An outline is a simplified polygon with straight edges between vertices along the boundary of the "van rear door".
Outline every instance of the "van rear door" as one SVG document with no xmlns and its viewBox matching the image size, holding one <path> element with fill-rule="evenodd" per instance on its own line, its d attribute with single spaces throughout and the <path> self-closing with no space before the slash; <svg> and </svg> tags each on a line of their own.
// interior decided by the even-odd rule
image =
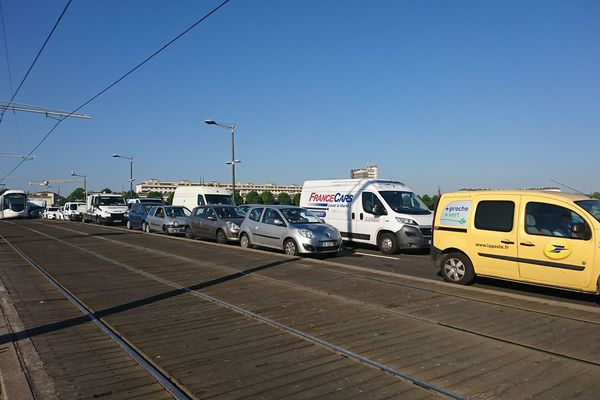
<svg viewBox="0 0 600 400">
<path fill-rule="evenodd" d="M 518 247 L 517 243 L 518 235 L 518 213 L 521 195 L 479 195 L 473 201 L 472 212 L 469 225 L 468 234 L 471 258 L 477 274 L 495 277 L 513 279 L 519 278 Z"/>
</svg>

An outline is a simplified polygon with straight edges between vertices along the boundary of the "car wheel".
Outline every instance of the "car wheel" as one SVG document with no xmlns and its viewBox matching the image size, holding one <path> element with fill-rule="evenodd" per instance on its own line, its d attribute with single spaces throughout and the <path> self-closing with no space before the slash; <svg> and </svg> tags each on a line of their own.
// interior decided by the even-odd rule
<svg viewBox="0 0 600 400">
<path fill-rule="evenodd" d="M 284 250 L 285 254 L 292 256 L 298 256 L 299 252 L 298 247 L 296 243 L 293 239 L 289 239 L 284 242 Z"/>
<path fill-rule="evenodd" d="M 389 232 L 385 232 L 380 235 L 377 242 L 378 247 L 382 254 L 393 254 L 397 253 L 399 248 L 397 239 L 395 235 Z"/>
<path fill-rule="evenodd" d="M 252 245 L 251 244 L 249 237 L 246 233 L 242 233 L 240 237 L 240 246 L 243 248 L 251 248 Z"/>
<path fill-rule="evenodd" d="M 190 226 L 186 226 L 185 231 L 185 237 L 189 239 L 194 239 L 193 231 L 192 230 Z"/>
<path fill-rule="evenodd" d="M 127 220 L 126 225 L 127 229 L 131 230 L 132 228 L 132 226 L 129 220 Z"/>
<path fill-rule="evenodd" d="M 228 240 L 227 241 L 227 237 L 224 231 L 220 229 L 219 229 L 216 234 L 216 239 L 217 243 L 222 244 L 226 244 Z"/>
<path fill-rule="evenodd" d="M 162 233 L 166 235 L 168 235 L 169 234 L 167 229 L 166 225 L 163 225 L 162 228 Z"/>
<path fill-rule="evenodd" d="M 442 264 L 441 272 L 446 282 L 448 282 L 465 285 L 472 283 L 475 277 L 474 269 L 470 260 L 467 256 L 461 253 L 448 253 L 442 260 Z"/>
<path fill-rule="evenodd" d="M 143 231 L 146 233 L 151 233 L 150 227 L 148 223 L 144 222 L 143 225 Z"/>
</svg>

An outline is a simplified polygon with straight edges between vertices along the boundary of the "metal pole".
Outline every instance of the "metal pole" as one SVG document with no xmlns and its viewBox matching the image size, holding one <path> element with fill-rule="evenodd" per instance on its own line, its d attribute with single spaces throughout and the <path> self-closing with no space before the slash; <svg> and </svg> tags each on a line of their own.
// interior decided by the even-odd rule
<svg viewBox="0 0 600 400">
<path fill-rule="evenodd" d="M 235 126 L 234 124 L 231 128 L 231 132 L 232 152 L 232 184 L 233 200 L 235 204 L 235 157 L 234 136 L 234 130 Z"/>
<path fill-rule="evenodd" d="M 132 175 L 133 165 L 133 155 L 130 160 L 130 192 L 129 194 L 132 198 L 133 196 L 133 179 Z"/>
</svg>

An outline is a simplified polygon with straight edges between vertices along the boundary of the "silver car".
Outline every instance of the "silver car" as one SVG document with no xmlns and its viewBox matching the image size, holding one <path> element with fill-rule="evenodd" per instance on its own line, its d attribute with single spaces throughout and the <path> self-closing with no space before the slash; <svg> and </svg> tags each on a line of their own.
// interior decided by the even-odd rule
<svg viewBox="0 0 600 400">
<path fill-rule="evenodd" d="M 180 206 L 154 206 L 149 210 L 145 219 L 142 223 L 142 227 L 143 231 L 148 233 L 153 232 L 161 232 L 165 234 L 185 234 L 186 228 L 189 224 L 189 219 L 191 212 L 186 207 Z"/>
<path fill-rule="evenodd" d="M 238 241 L 239 238 L 240 226 L 243 221 L 245 216 L 244 212 L 235 206 L 229 205 L 207 205 L 194 208 L 190 219 L 190 223 L 186 231 L 186 237 L 191 238 L 195 238 L 216 239 L 217 242 L 223 244 L 232 241 Z"/>
<path fill-rule="evenodd" d="M 241 246 L 247 248 L 253 245 L 261 246 L 283 250 L 288 255 L 327 253 L 338 253 L 342 247 L 342 239 L 339 231 L 331 225 L 325 223 L 308 210 L 299 207 L 278 205 L 280 206 L 258 206 L 249 210 L 244 221 L 241 226 L 240 241 Z"/>
</svg>

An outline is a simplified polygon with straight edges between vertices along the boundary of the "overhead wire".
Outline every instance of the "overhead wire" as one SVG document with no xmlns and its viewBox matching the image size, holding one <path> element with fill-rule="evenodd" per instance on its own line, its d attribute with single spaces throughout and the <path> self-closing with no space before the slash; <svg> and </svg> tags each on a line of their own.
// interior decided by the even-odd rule
<svg viewBox="0 0 600 400">
<path fill-rule="evenodd" d="M 225 0 L 179 34 L 165 44 L 156 51 L 139 63 L 117 79 L 73 110 L 69 114 L 58 120 L 40 141 L 25 157 L 30 157 L 45 141 L 64 120 L 84 107 L 108 91 L 167 48 L 197 26 L 215 13 L 231 0 Z M 5 176 L 11 175 L 14 172 L 27 160 L 24 157 L 11 171 L 4 175 Z M 0 177 L 0 183 L 4 178 Z"/>
<path fill-rule="evenodd" d="M 2 4 L 2 0 L 0 0 L 0 21 L 2 25 L 2 33 L 6 59 L 10 93 L 12 97 L 14 88 L 13 84 L 11 66 L 8 47 L 8 42 L 6 32 L 6 26 Z M 21 142 L 20 132 L 17 120 L 16 112 L 13 109 L 14 120 L 17 139 L 19 147 L 19 151 L 23 150 Z M 5 110 L 2 111 L 5 112 Z"/>
<path fill-rule="evenodd" d="M 49 34 L 47 36 L 42 46 L 37 53 L 33 61 L 29 67 L 27 71 L 16 90 L 12 95 L 12 96 L 8 103 L 9 107 L 12 102 L 20 90 L 23 85 L 25 81 L 28 77 L 33 67 L 36 63 L 42 52 L 46 46 L 56 29 L 70 5 L 73 0 L 68 0 L 68 1 L 62 11 Z M 0 125 L 1 125 L 6 109 L 4 109 L 0 115 Z"/>
</svg>

